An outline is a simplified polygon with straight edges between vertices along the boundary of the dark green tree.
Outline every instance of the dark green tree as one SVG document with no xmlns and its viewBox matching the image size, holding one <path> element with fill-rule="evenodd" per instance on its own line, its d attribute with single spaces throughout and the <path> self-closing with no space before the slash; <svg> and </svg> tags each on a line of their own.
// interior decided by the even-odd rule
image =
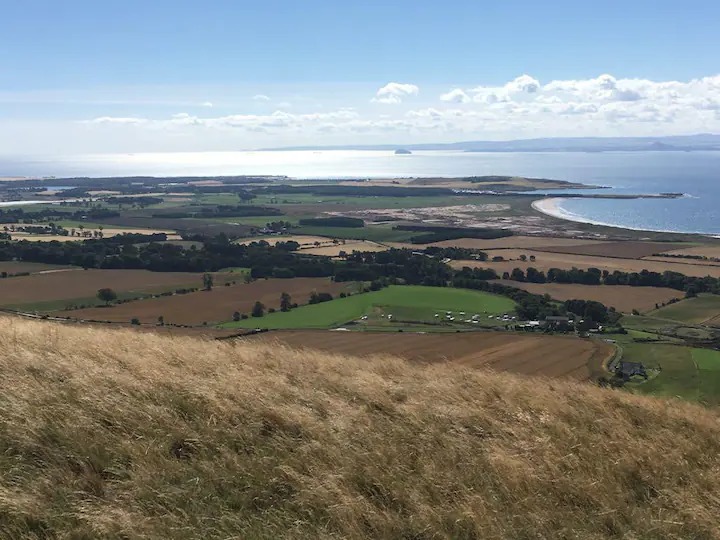
<svg viewBox="0 0 720 540">
<path fill-rule="evenodd" d="M 251 314 L 252 316 L 257 318 L 265 316 L 264 315 L 265 306 L 259 301 L 256 301 L 256 302 L 253 307 Z"/>
<path fill-rule="evenodd" d="M 97 291 L 97 298 L 102 301 L 108 306 L 111 302 L 117 299 L 117 295 L 113 289 L 109 288 L 102 288 Z"/>
<path fill-rule="evenodd" d="M 286 292 L 282 292 L 280 299 L 280 307 L 281 311 L 286 312 L 290 310 L 292 306 L 291 295 Z"/>
</svg>

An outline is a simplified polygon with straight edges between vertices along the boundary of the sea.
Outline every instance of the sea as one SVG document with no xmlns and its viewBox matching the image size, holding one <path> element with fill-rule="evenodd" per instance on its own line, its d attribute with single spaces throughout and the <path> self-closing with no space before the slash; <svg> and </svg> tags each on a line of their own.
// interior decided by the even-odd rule
<svg viewBox="0 0 720 540">
<path fill-rule="evenodd" d="M 683 232 L 720 235 L 720 152 L 703 151 L 689 152 L 622 152 L 478 153 L 447 151 L 431 151 L 415 152 L 410 155 L 396 155 L 391 151 L 244 151 L 240 152 L 209 152 L 101 154 L 54 157 L 0 157 L 0 177 L 28 176 L 63 177 L 248 175 L 280 175 L 298 178 L 333 179 L 407 177 L 448 177 L 494 175 L 512 175 L 558 179 L 607 186 L 603 193 L 631 194 L 684 193 L 684 197 L 676 199 L 559 199 L 557 206 L 558 214 L 569 219 L 643 230 Z"/>
</svg>

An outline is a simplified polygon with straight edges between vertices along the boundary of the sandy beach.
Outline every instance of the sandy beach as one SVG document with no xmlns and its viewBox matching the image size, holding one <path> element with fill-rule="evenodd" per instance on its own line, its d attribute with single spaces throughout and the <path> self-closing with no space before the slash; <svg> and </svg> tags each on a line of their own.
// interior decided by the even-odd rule
<svg viewBox="0 0 720 540">
<path fill-rule="evenodd" d="M 532 208 L 544 214 L 561 219 L 573 220 L 560 208 L 559 204 L 562 198 L 548 198 L 535 201 L 531 204 Z"/>
</svg>

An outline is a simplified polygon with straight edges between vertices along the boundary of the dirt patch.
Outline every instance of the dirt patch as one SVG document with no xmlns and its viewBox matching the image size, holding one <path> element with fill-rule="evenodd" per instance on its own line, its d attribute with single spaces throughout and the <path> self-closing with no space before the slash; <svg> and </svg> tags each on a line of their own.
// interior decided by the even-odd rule
<svg viewBox="0 0 720 540">
<path fill-rule="evenodd" d="M 525 290 L 532 293 L 541 295 L 548 294 L 554 299 L 561 301 L 576 299 L 591 300 L 600 302 L 609 307 L 613 307 L 620 312 L 629 313 L 636 309 L 641 312 L 651 311 L 656 308 L 656 304 L 661 305 L 673 299 L 680 299 L 684 296 L 682 292 L 673 289 L 657 287 L 603 286 L 549 283 L 544 284 L 499 280 L 497 283 Z"/>
<path fill-rule="evenodd" d="M 280 309 L 280 293 L 285 292 L 291 295 L 292 301 L 301 304 L 306 304 L 312 291 L 327 292 L 335 296 L 342 292 L 354 292 L 358 287 L 353 283 L 338 283 L 325 278 L 295 278 L 286 280 L 278 279 L 260 280 L 247 284 L 243 283 L 229 286 L 217 286 L 210 291 L 199 291 L 194 293 L 161 297 L 116 305 L 108 308 L 100 307 L 66 311 L 55 314 L 76 319 L 127 322 L 136 317 L 142 324 L 155 324 L 161 315 L 167 324 L 198 325 L 230 321 L 235 311 L 249 315 L 256 301 L 260 301 L 268 308 Z"/>
<path fill-rule="evenodd" d="M 601 270 L 631 272 L 639 272 L 645 270 L 661 273 L 669 270 L 681 273 L 688 276 L 703 277 L 709 275 L 713 277 L 720 277 L 720 267 L 695 265 L 683 263 L 676 263 L 629 259 L 620 259 L 605 257 L 552 253 L 530 250 L 510 249 L 512 250 L 486 250 L 490 258 L 497 256 L 505 258 L 500 262 L 485 262 L 456 260 L 450 263 L 454 268 L 471 267 L 492 268 L 500 274 L 504 272 L 510 272 L 515 268 L 525 269 L 529 267 L 533 267 L 539 270 L 546 271 L 551 268 L 568 269 L 575 267 L 580 269 L 597 268 Z M 521 255 L 528 257 L 535 256 L 535 261 L 519 261 Z"/>
<path fill-rule="evenodd" d="M 474 332 L 446 334 L 377 333 L 325 331 L 290 331 L 269 333 L 243 338 L 249 342 L 274 342 L 297 348 L 314 349 L 339 354 L 349 354 L 355 356 L 392 355 L 405 358 L 413 362 L 425 363 L 440 362 L 456 362 L 461 365 L 527 374 L 555 377 L 568 377 L 585 380 L 598 371 L 603 361 L 613 353 L 613 347 L 604 342 L 561 336 L 547 336 L 486 332 Z"/>
</svg>

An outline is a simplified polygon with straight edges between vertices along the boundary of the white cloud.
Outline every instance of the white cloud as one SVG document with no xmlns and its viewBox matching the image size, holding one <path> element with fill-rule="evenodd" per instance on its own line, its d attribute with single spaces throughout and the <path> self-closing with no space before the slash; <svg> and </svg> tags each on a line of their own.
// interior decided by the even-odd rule
<svg viewBox="0 0 720 540">
<path fill-rule="evenodd" d="M 117 117 L 103 116 L 84 122 L 90 124 L 119 124 L 132 125 L 143 124 L 148 122 L 148 120 L 144 118 L 132 117 Z"/>
<path fill-rule="evenodd" d="M 440 100 L 444 102 L 457 103 L 467 103 L 471 101 L 471 99 L 461 88 L 457 88 L 441 95 Z"/>
<path fill-rule="evenodd" d="M 419 87 L 413 84 L 391 82 L 377 90 L 375 97 L 370 101 L 385 104 L 397 104 L 402 102 L 405 97 L 417 95 L 419 92 Z"/>
<path fill-rule="evenodd" d="M 209 141 L 244 141 L 235 144 L 253 148 L 261 140 L 270 145 L 318 143 L 323 144 L 364 142 L 443 141 L 479 139 L 568 136 L 658 135 L 700 132 L 720 132 L 720 75 L 685 81 L 653 81 L 645 79 L 623 79 L 606 74 L 591 78 L 558 80 L 543 83 L 528 74 L 503 83 L 465 88 L 453 88 L 444 94 L 437 93 L 428 101 L 415 100 L 419 106 L 386 107 L 380 110 L 368 104 L 359 92 L 355 96 L 356 109 L 338 107 L 324 111 L 322 105 L 331 101 L 295 101 L 293 112 L 288 112 L 289 104 L 275 104 L 275 112 L 264 114 L 248 114 L 212 115 L 209 108 L 201 114 L 179 113 L 171 116 L 131 115 L 103 116 L 83 122 L 85 131 L 94 129 L 97 137 L 127 137 L 127 130 L 133 129 L 133 141 L 162 139 L 163 133 L 180 134 L 184 137 L 168 137 L 168 141 L 182 140 L 199 144 Z M 374 102 L 407 104 L 407 98 L 419 94 L 418 86 L 401 83 L 390 83 L 378 90 Z M 335 98 L 335 103 L 349 102 L 351 93 Z M 403 138 L 393 139 L 400 133 Z"/>
<path fill-rule="evenodd" d="M 255 101 L 262 102 L 266 102 L 270 101 L 270 97 L 264 94 L 256 94 L 251 98 Z"/>
<path fill-rule="evenodd" d="M 206 101 L 202 103 L 201 106 L 207 108 L 211 108 L 214 106 L 212 102 L 208 101 Z"/>
</svg>

